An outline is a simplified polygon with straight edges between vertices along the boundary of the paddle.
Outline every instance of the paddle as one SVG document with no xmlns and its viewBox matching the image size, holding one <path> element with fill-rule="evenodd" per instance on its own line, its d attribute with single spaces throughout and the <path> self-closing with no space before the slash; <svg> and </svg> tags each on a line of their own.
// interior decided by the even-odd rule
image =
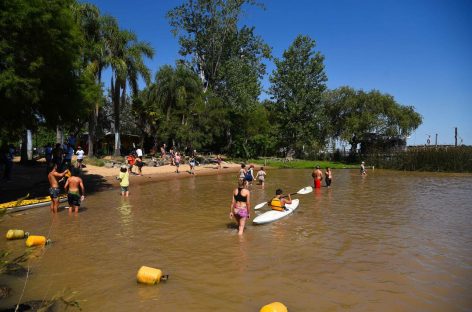
<svg viewBox="0 0 472 312">
<path fill-rule="evenodd" d="M 297 192 L 294 193 L 290 193 L 290 195 L 301 194 L 301 195 L 311 193 L 313 190 L 314 189 L 310 186 L 308 186 L 301 189 Z M 267 201 L 262 203 L 261 203 L 255 206 L 254 209 L 255 210 L 257 210 L 261 208 L 267 204 L 269 202 Z"/>
</svg>

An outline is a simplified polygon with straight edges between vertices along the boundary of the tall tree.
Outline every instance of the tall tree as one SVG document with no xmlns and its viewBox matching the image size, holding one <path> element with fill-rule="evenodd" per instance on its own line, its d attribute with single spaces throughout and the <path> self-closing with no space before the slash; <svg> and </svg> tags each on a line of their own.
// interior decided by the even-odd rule
<svg viewBox="0 0 472 312">
<path fill-rule="evenodd" d="M 323 116 L 321 100 L 322 94 L 326 88 L 327 77 L 325 73 L 323 62 L 324 58 L 320 53 L 315 51 L 315 41 L 307 36 L 299 35 L 284 53 L 282 59 L 275 59 L 276 68 L 270 76 L 271 85 L 269 91 L 274 104 L 271 108 L 274 118 L 277 122 L 280 146 L 286 148 L 286 150 L 293 149 L 300 155 L 304 147 L 310 147 L 323 146 L 326 136 L 323 124 Z"/>
<path fill-rule="evenodd" d="M 422 117 L 410 106 L 403 106 L 396 102 L 393 96 L 374 90 L 367 92 L 345 86 L 334 90 L 329 91 L 324 94 L 324 105 L 326 114 L 329 119 L 329 131 L 331 136 L 336 139 L 340 139 L 351 144 L 351 152 L 355 151 L 358 144 L 366 134 L 375 134 L 381 136 L 405 138 L 418 128 L 422 121 Z"/>
<path fill-rule="evenodd" d="M 121 146 L 120 135 L 120 106 L 124 104 L 126 100 L 128 83 L 133 94 L 137 94 L 138 90 L 138 77 L 143 77 L 146 83 L 150 83 L 150 72 L 144 63 L 143 57 L 153 57 L 154 53 L 153 49 L 149 43 L 138 41 L 137 37 L 133 32 L 125 30 L 120 30 L 116 22 L 111 19 L 104 29 L 105 36 L 110 52 L 109 60 L 112 68 L 112 74 L 110 88 L 112 101 L 114 109 L 114 122 L 115 142 L 114 155 L 117 156 L 121 154 L 120 150 Z"/>
<path fill-rule="evenodd" d="M 203 83 L 205 91 L 211 90 L 211 94 L 220 98 L 222 104 L 228 107 L 227 114 L 243 115 L 256 107 L 261 90 L 260 81 L 265 72 L 264 58 L 270 58 L 270 49 L 259 36 L 255 35 L 253 27 L 239 26 L 240 18 L 245 5 L 258 5 L 254 0 L 190 0 L 168 12 L 168 17 L 174 33 L 179 36 L 180 54 L 186 58 L 187 62 L 199 76 Z M 216 141 L 225 142 L 227 150 L 237 141 L 233 139 L 235 123 L 229 122 L 223 132 L 224 136 Z M 228 115 L 225 120 L 234 120 Z"/>
<path fill-rule="evenodd" d="M 95 81 L 100 88 L 103 85 L 101 79 L 103 70 L 109 65 L 109 50 L 105 39 L 104 32 L 105 26 L 113 23 L 114 18 L 108 15 L 102 16 L 98 8 L 94 5 L 87 3 L 79 3 L 74 6 L 74 12 L 76 20 L 82 30 L 85 39 L 83 52 L 83 56 L 87 71 L 93 76 Z M 103 101 L 102 97 L 95 101 L 94 109 L 92 111 L 88 120 L 88 156 L 94 156 L 94 145 L 96 140 L 96 136 L 99 111 Z"/>
<path fill-rule="evenodd" d="M 0 1 L 0 101 L 2 105 L 2 113 L 0 117 L 1 128 L 14 129 L 34 128 L 40 123 L 45 123 L 52 129 L 58 124 L 73 123 L 77 122 L 77 118 L 88 112 L 90 107 L 90 99 L 95 92 L 93 80 L 83 72 L 81 55 L 83 40 L 82 33 L 74 20 L 71 7 L 76 3 L 72 0 L 20 0 L 16 1 Z"/>
</svg>

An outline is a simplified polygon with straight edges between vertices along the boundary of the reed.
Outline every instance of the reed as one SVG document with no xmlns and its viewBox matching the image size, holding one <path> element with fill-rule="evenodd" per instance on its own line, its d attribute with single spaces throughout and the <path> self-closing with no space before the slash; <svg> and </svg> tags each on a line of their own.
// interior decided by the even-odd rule
<svg viewBox="0 0 472 312">
<path fill-rule="evenodd" d="M 384 154 L 378 153 L 367 156 L 366 159 L 369 164 L 375 164 L 376 167 L 380 168 L 413 171 L 448 172 L 472 172 L 472 146 L 462 146 L 458 147 L 431 147 L 425 148 L 421 147 L 409 148 L 405 151 L 398 152 L 391 154 Z"/>
</svg>

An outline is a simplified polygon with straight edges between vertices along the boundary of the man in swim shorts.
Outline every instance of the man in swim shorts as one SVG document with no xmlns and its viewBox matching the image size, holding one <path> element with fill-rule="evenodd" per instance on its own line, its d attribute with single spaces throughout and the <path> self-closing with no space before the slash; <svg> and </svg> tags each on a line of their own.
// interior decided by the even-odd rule
<svg viewBox="0 0 472 312">
<path fill-rule="evenodd" d="M 55 164 L 52 169 L 50 173 L 48 175 L 48 180 L 50 185 L 49 192 L 51 199 L 51 204 L 50 208 L 51 212 L 56 213 L 59 205 L 59 198 L 60 190 L 59 185 L 58 178 L 61 178 L 65 176 L 67 172 L 67 170 L 61 173 L 57 172 L 57 164 Z"/>
<path fill-rule="evenodd" d="M 83 182 L 81 178 L 77 176 L 77 172 L 75 168 L 72 171 L 72 175 L 67 181 L 64 187 L 68 193 L 68 201 L 70 208 L 69 213 L 71 213 L 73 209 L 75 213 L 77 213 L 81 203 L 84 199 L 85 190 L 84 187 Z"/>
</svg>

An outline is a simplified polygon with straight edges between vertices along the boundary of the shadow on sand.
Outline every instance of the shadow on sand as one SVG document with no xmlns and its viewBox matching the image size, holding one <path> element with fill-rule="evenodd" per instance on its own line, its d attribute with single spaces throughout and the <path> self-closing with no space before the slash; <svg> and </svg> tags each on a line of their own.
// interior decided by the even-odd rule
<svg viewBox="0 0 472 312">
<path fill-rule="evenodd" d="M 23 198 L 29 194 L 28 199 L 47 196 L 49 195 L 49 182 L 48 182 L 46 166 L 44 163 L 39 163 L 24 165 L 15 163 L 13 169 L 12 180 L 10 181 L 0 180 L 0 203 L 18 200 L 19 198 Z M 99 191 L 111 188 L 112 184 L 108 183 L 106 179 L 102 176 L 94 174 L 87 174 L 83 172 L 79 175 L 83 179 L 86 193 L 86 195 L 89 195 Z M 65 181 L 64 181 L 59 184 L 63 192 Z"/>
</svg>

